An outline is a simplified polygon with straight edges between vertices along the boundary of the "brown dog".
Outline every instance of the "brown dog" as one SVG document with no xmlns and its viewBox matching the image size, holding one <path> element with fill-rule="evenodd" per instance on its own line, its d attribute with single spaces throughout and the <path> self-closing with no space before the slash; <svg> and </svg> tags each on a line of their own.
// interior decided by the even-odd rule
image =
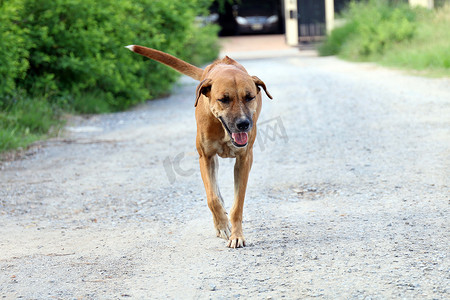
<svg viewBox="0 0 450 300">
<path fill-rule="evenodd" d="M 197 125 L 196 145 L 199 156 L 201 174 L 206 192 L 208 205 L 212 213 L 216 230 L 218 236 L 228 240 L 227 246 L 233 248 L 245 247 L 245 241 L 242 229 L 242 220 L 244 200 L 248 178 L 253 158 L 253 146 L 256 136 L 256 123 L 261 110 L 261 98 L 260 87 L 263 88 L 268 97 L 272 99 L 271 95 L 267 92 L 265 84 L 258 77 L 249 75 L 243 66 L 227 56 L 221 60 L 217 60 L 203 70 L 166 53 L 156 50 L 136 45 L 126 46 L 132 51 L 155 60 L 197 80 L 201 81 L 196 90 L 195 112 Z M 223 158 L 236 158 L 234 169 L 234 181 L 235 199 L 230 215 L 232 228 L 229 224 L 227 214 L 223 206 L 223 200 L 218 187 L 217 180 L 218 162 L 217 155 Z"/>
</svg>

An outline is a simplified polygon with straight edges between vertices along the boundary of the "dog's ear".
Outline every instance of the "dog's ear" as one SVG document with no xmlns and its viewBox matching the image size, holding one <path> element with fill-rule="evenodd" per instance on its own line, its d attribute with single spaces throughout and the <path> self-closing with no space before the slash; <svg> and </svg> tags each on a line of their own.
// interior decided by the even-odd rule
<svg viewBox="0 0 450 300">
<path fill-rule="evenodd" d="M 194 107 L 195 106 L 196 108 L 199 99 L 202 94 L 206 96 L 207 97 L 209 97 L 210 91 L 211 91 L 212 81 L 211 79 L 206 79 L 202 81 L 201 81 L 196 90 L 196 99 Z"/>
<path fill-rule="evenodd" d="M 267 90 L 264 82 L 256 76 L 252 76 L 252 78 L 254 82 L 258 89 L 259 92 L 260 88 L 261 87 L 262 87 L 266 94 L 270 99 L 273 99 L 269 92 Z"/>
</svg>

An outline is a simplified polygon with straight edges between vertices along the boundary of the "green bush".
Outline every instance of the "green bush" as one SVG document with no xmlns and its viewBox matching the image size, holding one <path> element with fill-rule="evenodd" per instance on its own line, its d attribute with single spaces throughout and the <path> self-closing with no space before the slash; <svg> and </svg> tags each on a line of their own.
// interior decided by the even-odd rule
<svg viewBox="0 0 450 300">
<path fill-rule="evenodd" d="M 11 103 L 14 97 L 18 92 L 19 87 L 16 86 L 16 82 L 23 79 L 29 66 L 28 59 L 27 30 L 18 25 L 18 23 L 21 17 L 19 13 L 21 10 L 22 1 L 10 0 L 8 1 L 0 1 L 0 110 Z"/>
<path fill-rule="evenodd" d="M 216 59 L 218 52 L 217 28 L 213 26 L 200 26 L 195 20 L 197 15 L 207 12 L 207 6 L 213 0 L 122 0 L 118 1 L 96 0 L 0 0 L 0 151 L 25 145 L 40 137 L 52 127 L 59 123 L 59 110 L 87 113 L 98 113 L 123 110 L 137 103 L 168 93 L 179 74 L 168 67 L 133 53 L 123 47 L 130 44 L 138 44 L 158 49 L 195 64 L 200 64 Z"/>
<path fill-rule="evenodd" d="M 188 60 L 195 55 L 202 55 L 202 49 L 196 49 L 197 53 L 186 53 L 187 45 L 192 42 L 187 38 L 193 37 L 204 29 L 194 26 L 196 0 L 147 0 L 125 1 L 93 0 L 21 0 L 24 4 L 22 13 L 24 26 L 29 32 L 30 47 L 29 68 L 24 81 L 25 90 L 34 95 L 44 95 L 67 102 L 70 107 L 79 108 L 87 95 L 93 95 L 101 102 L 100 107 L 122 110 L 134 104 L 166 92 L 177 77 L 176 73 L 164 66 L 132 54 L 123 47 L 129 44 L 140 44 L 159 49 Z M 216 43 L 213 35 L 207 39 L 210 44 Z M 212 59 L 216 52 L 205 59 Z"/>
<path fill-rule="evenodd" d="M 189 61 L 200 63 L 213 59 L 218 55 L 217 42 L 217 29 L 213 27 L 199 27 L 195 23 L 199 2 L 204 5 L 205 0 L 138 0 L 120 1 L 98 0 L 13 0 L 0 3 L 0 79 L 0 101 L 4 102 L 19 90 L 24 89 L 29 95 L 49 98 L 69 108 L 73 107 L 82 112 L 101 112 L 111 110 L 121 110 L 139 102 L 167 93 L 178 74 L 174 71 L 157 63 L 130 53 L 124 46 L 131 44 L 139 44 L 159 49 Z M 99 103 L 85 106 L 87 98 Z"/>
<path fill-rule="evenodd" d="M 421 8 L 412 8 L 404 4 L 397 4 L 383 0 L 370 0 L 357 3 L 352 1 L 343 16 L 346 21 L 345 26 L 335 28 L 319 48 L 320 55 L 338 55 L 346 59 L 368 61 L 376 61 L 386 65 L 418 70 L 427 75 L 438 76 L 450 76 L 450 70 L 450 19 L 450 4 L 442 5 L 435 11 Z"/>
<path fill-rule="evenodd" d="M 357 27 L 356 34 L 347 48 L 343 47 L 343 51 L 355 59 L 359 57 L 364 59 L 374 55 L 381 55 L 394 44 L 411 39 L 416 28 L 414 23 L 415 13 L 407 4 L 391 6 L 387 1 L 377 0 L 370 0 L 368 4 L 352 2 L 350 6 L 350 15 Z"/>
<path fill-rule="evenodd" d="M 405 43 L 395 45 L 392 50 L 387 53 L 380 60 L 381 63 L 397 67 L 408 68 L 417 70 L 433 76 L 450 76 L 450 3 L 438 9 L 435 13 L 424 11 L 418 15 L 418 22 L 417 31 L 413 39 Z"/>
<path fill-rule="evenodd" d="M 338 28 L 333 31 L 322 47 L 321 55 L 340 54 L 351 59 L 362 60 L 366 60 L 372 56 L 383 55 L 389 48 L 398 43 L 411 39 L 415 33 L 416 27 L 415 20 L 417 12 L 406 4 L 393 4 L 386 0 L 370 0 L 366 1 L 356 2 L 352 1 L 343 16 L 348 23 L 341 28 Z M 324 51 L 330 49 L 333 51 Z"/>
<path fill-rule="evenodd" d="M 16 104 L 7 106 L 0 111 L 0 153 L 4 151 L 20 147 L 24 147 L 33 142 L 47 135 L 52 128 L 57 128 L 61 123 L 58 119 L 60 110 L 55 106 L 50 104 L 44 99 L 37 99 L 21 98 Z"/>
<path fill-rule="evenodd" d="M 328 36 L 325 42 L 319 46 L 319 55 L 324 56 L 335 55 L 341 52 L 342 47 L 347 40 L 355 33 L 356 26 L 354 22 L 347 22 L 342 26 L 338 27 L 332 31 L 332 34 Z"/>
</svg>

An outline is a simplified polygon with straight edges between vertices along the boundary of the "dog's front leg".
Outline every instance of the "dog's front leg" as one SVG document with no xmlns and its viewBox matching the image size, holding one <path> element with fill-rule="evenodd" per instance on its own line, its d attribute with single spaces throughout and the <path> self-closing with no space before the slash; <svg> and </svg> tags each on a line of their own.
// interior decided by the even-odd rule
<svg viewBox="0 0 450 300">
<path fill-rule="evenodd" d="M 214 224 L 216 231 L 217 236 L 228 240 L 231 233 L 227 215 L 225 210 L 223 206 L 223 200 L 221 196 L 217 182 L 218 162 L 217 155 L 210 157 L 204 156 L 206 155 L 201 155 L 200 160 L 200 167 L 202 179 L 204 184 L 207 197 L 207 202 L 210 209 L 213 215 Z"/>
<path fill-rule="evenodd" d="M 234 177 L 235 197 L 233 206 L 231 210 L 230 216 L 232 227 L 232 231 L 231 236 L 228 243 L 228 247 L 233 248 L 245 247 L 245 240 L 242 229 L 243 209 L 246 190 L 247 183 L 249 174 L 252 164 L 253 159 L 253 155 L 252 150 L 250 150 L 242 155 L 237 156 L 234 169 Z"/>
</svg>

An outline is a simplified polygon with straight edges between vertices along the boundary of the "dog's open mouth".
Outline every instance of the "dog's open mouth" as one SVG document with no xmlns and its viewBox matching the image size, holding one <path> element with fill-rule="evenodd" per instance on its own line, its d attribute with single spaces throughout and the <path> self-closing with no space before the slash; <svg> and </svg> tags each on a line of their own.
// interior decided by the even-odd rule
<svg viewBox="0 0 450 300">
<path fill-rule="evenodd" d="M 239 147 L 244 147 L 247 145 L 248 141 L 248 132 L 232 133 L 226 124 L 221 117 L 217 118 L 219 119 L 230 136 L 231 138 L 231 140 L 234 146 Z"/>
<path fill-rule="evenodd" d="M 233 143 L 236 144 L 241 147 L 246 145 L 248 141 L 248 135 L 246 132 L 243 132 L 239 133 L 232 133 L 231 135 Z"/>
</svg>

